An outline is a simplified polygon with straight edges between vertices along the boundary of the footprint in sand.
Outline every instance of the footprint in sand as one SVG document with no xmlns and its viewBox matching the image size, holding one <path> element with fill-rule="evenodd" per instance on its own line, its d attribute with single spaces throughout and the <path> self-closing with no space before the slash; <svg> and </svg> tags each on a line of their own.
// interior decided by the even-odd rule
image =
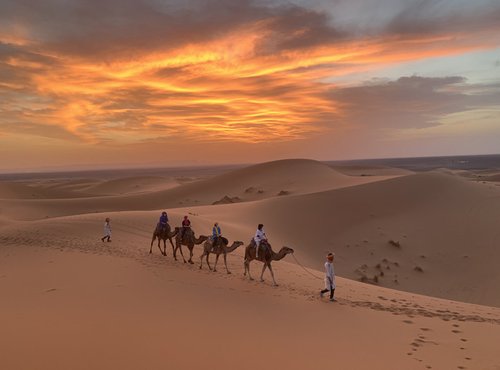
<svg viewBox="0 0 500 370">
<path fill-rule="evenodd" d="M 461 333 L 463 333 L 461 331 L 457 330 L 452 330 L 452 332 L 456 334 Z"/>
<path fill-rule="evenodd" d="M 53 292 L 57 290 L 56 288 L 52 288 L 45 291 L 47 293 Z"/>
<path fill-rule="evenodd" d="M 409 320 L 403 320 L 404 323 L 409 324 L 413 324 L 413 321 Z"/>
<path fill-rule="evenodd" d="M 461 338 L 460 340 L 463 342 L 467 342 L 467 339 Z"/>
</svg>

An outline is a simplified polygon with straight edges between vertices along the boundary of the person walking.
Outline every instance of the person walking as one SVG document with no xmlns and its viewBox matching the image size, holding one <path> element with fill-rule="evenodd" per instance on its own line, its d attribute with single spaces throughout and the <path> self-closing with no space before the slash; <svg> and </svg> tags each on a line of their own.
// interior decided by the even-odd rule
<svg viewBox="0 0 500 370">
<path fill-rule="evenodd" d="M 325 268 L 325 289 L 321 290 L 320 297 L 324 297 L 322 296 L 330 290 L 330 301 L 335 302 L 334 294 L 336 286 L 335 279 L 335 275 L 334 271 L 333 262 L 335 254 L 333 253 L 329 253 L 326 257 Z"/>
<path fill-rule="evenodd" d="M 107 242 L 111 242 L 111 231 L 110 218 L 106 218 L 105 220 L 104 227 L 104 235 L 101 239 L 103 243 L 107 238 Z"/>
</svg>

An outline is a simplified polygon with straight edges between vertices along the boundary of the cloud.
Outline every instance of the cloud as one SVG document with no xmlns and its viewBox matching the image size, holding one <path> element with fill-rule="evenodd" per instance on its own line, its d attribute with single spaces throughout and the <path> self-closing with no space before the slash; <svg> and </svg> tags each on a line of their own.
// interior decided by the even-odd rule
<svg viewBox="0 0 500 370">
<path fill-rule="evenodd" d="M 358 10 L 365 2 L 335 1 L 331 7 L 310 6 L 310 2 L 209 0 L 170 1 L 144 0 L 61 1 L 7 0 L 0 4 L 0 131 L 12 134 L 15 121 L 30 133 L 96 144 L 104 141 L 120 143 L 160 141 L 213 142 L 235 141 L 248 143 L 291 141 L 313 136 L 343 126 L 345 121 L 354 126 L 396 128 L 434 126 L 441 116 L 465 109 L 474 104 L 493 104 L 492 94 L 468 91 L 466 81 L 458 77 L 436 78 L 411 77 L 389 82 L 346 88 L 330 83 L 331 78 L 405 61 L 462 53 L 491 46 L 499 26 L 495 20 L 499 7 L 494 4 L 486 12 L 486 5 L 453 7 L 450 2 L 428 1 L 389 1 L 393 6 L 385 7 L 374 16 L 376 27 L 363 30 L 355 23 L 366 14 Z M 353 20 L 349 25 L 341 20 L 348 9 Z M 487 41 L 481 37 L 489 33 Z"/>
<path fill-rule="evenodd" d="M 467 83 L 464 77 L 454 76 L 439 78 L 412 76 L 410 77 L 402 77 L 395 81 L 376 81 L 361 86 L 332 90 L 329 95 L 339 106 L 343 121 L 358 128 L 363 127 L 369 129 L 406 129 L 425 128 L 439 125 L 442 117 L 451 114 L 478 108 L 497 105 L 500 100 L 500 85 L 472 85 Z"/>
<path fill-rule="evenodd" d="M 407 35 L 446 34 L 451 33 L 466 34 L 489 31 L 499 30 L 500 26 L 498 20 L 500 17 L 500 3 L 493 1 L 481 1 L 468 4 L 457 4 L 457 1 L 415 0 L 407 3 L 405 7 L 398 11 L 388 23 L 385 27 L 385 32 L 391 35 Z"/>
</svg>

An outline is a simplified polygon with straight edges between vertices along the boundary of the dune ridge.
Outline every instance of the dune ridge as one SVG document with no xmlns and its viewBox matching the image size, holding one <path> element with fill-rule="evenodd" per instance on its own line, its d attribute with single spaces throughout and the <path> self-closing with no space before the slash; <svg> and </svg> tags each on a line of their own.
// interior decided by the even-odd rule
<svg viewBox="0 0 500 370">
<path fill-rule="evenodd" d="M 347 176 L 340 174 L 323 163 L 311 160 L 283 160 L 248 167 L 210 178 L 185 184 L 164 190 L 155 190 L 139 194 L 134 194 L 103 196 L 90 196 L 61 199 L 6 199 L 2 201 L 3 212 L 12 218 L 22 220 L 29 220 L 85 213 L 124 210 L 148 210 L 164 208 L 173 208 L 202 205 L 211 205 L 224 197 L 233 198 L 237 197 L 242 201 L 252 201 L 266 199 L 274 197 L 282 191 L 286 191 L 290 195 L 295 195 L 356 185 L 388 178 L 384 176 L 363 177 Z M 133 188 L 133 180 L 125 180 L 127 188 Z M 114 191 L 117 192 L 116 185 L 121 180 L 113 180 Z"/>
</svg>

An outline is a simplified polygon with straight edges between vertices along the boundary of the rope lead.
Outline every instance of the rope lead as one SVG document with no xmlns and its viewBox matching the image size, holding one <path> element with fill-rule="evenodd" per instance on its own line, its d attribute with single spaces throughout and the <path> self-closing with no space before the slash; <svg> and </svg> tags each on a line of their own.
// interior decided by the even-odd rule
<svg viewBox="0 0 500 370">
<path fill-rule="evenodd" d="M 311 272 L 298 261 L 294 254 L 295 253 L 291 253 L 292 256 L 298 265 L 308 273 L 312 276 L 318 279 L 322 279 L 323 278 L 316 275 Z"/>
</svg>

